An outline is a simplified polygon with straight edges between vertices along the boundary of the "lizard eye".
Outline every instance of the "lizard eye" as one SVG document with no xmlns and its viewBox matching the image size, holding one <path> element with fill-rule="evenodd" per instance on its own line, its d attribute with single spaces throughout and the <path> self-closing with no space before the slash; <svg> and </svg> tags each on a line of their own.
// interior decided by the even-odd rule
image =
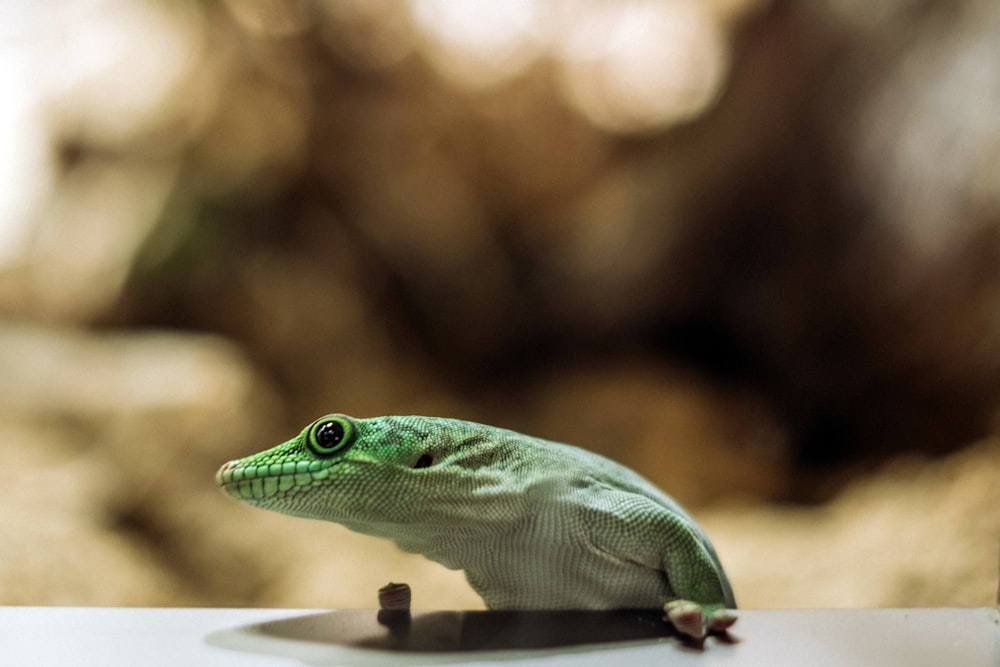
<svg viewBox="0 0 1000 667">
<path fill-rule="evenodd" d="M 421 455 L 414 465 L 413 468 L 415 469 L 426 468 L 431 466 L 433 462 L 433 457 L 430 453 L 426 453 Z"/>
<path fill-rule="evenodd" d="M 351 444 L 354 438 L 355 432 L 353 421 L 343 416 L 329 416 L 320 419 L 313 423 L 308 431 L 307 442 L 310 449 L 318 456 L 329 456 Z"/>
</svg>

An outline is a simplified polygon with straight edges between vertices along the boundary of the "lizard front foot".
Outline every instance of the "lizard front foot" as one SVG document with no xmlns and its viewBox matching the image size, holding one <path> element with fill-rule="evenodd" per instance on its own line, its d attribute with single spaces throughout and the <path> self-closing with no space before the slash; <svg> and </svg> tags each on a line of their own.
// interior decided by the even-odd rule
<svg viewBox="0 0 1000 667">
<path fill-rule="evenodd" d="M 699 642 L 703 640 L 707 634 L 724 634 L 737 620 L 736 614 L 731 610 L 719 605 L 703 605 L 694 601 L 677 599 L 664 603 L 664 621 L 670 622 L 680 634 L 691 638 Z"/>
</svg>

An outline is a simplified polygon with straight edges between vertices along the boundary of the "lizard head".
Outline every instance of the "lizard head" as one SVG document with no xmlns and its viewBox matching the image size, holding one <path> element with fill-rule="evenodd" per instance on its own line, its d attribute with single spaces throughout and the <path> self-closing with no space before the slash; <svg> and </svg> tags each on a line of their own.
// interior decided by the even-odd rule
<svg viewBox="0 0 1000 667">
<path fill-rule="evenodd" d="M 398 535 L 400 526 L 434 525 L 455 527 L 465 521 L 475 524 L 483 502 L 508 502 L 512 495 L 512 471 L 520 462 L 518 434 L 476 423 L 432 417 L 395 416 L 360 419 L 332 413 L 314 421 L 293 438 L 270 449 L 222 465 L 215 478 L 228 495 L 251 505 L 296 516 L 334 521 L 365 533 Z"/>
</svg>

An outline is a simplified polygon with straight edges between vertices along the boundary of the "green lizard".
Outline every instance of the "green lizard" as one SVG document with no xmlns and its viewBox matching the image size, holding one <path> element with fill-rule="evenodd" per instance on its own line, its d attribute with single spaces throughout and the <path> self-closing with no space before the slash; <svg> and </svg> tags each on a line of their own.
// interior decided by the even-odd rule
<svg viewBox="0 0 1000 667">
<path fill-rule="evenodd" d="M 663 604 L 669 620 L 680 633 L 700 640 L 708 632 L 722 632 L 735 621 L 733 592 L 708 537 L 676 502 L 632 470 L 584 449 L 472 422 L 435 417 L 392 416 L 358 419 L 334 413 L 316 420 L 291 440 L 254 455 L 225 463 L 215 479 L 230 496 L 251 505 L 295 516 L 333 521 L 357 532 L 391 539 L 404 551 L 417 552 L 452 569 L 463 569 L 470 584 L 490 609 L 586 609 L 653 608 Z"/>
</svg>

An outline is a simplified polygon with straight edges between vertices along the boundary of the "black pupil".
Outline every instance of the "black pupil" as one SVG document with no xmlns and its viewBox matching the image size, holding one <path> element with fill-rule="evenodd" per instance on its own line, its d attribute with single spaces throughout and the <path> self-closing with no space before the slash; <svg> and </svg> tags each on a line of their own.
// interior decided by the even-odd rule
<svg viewBox="0 0 1000 667">
<path fill-rule="evenodd" d="M 319 427 L 316 434 L 316 440 L 319 445 L 325 448 L 330 448 L 335 446 L 340 443 L 344 436 L 344 430 L 342 424 L 332 421 L 326 423 Z"/>
</svg>

